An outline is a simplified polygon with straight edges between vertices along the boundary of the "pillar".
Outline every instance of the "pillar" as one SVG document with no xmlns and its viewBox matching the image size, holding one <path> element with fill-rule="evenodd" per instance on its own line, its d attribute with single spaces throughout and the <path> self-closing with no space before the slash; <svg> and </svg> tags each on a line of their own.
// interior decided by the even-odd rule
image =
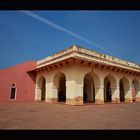
<svg viewBox="0 0 140 140">
<path fill-rule="evenodd" d="M 130 82 L 129 87 L 131 88 L 126 88 L 124 89 L 125 95 L 125 102 L 130 103 L 128 102 L 132 102 L 132 84 Z"/>
<path fill-rule="evenodd" d="M 104 75 L 103 77 L 102 73 L 100 73 L 100 84 L 96 85 L 95 86 L 95 104 L 104 104 Z"/>
<path fill-rule="evenodd" d="M 140 91 L 138 91 L 136 95 L 135 103 L 136 102 L 140 102 Z"/>
<path fill-rule="evenodd" d="M 58 90 L 56 86 L 54 84 L 52 87 L 52 97 L 49 99 L 54 103 L 58 102 Z"/>
<path fill-rule="evenodd" d="M 104 86 L 102 86 L 104 85 L 100 86 L 97 87 L 96 85 L 95 90 L 95 104 L 104 104 Z"/>
<path fill-rule="evenodd" d="M 66 84 L 66 104 L 73 105 L 83 105 L 83 89 L 84 73 L 85 73 L 81 67 L 82 66 L 76 65 L 72 65 L 74 66 L 71 66 L 66 74 L 67 79 Z"/>
<path fill-rule="evenodd" d="M 81 83 L 76 83 L 76 81 L 74 80 L 72 81 L 67 81 L 66 84 L 67 89 L 66 92 L 67 90 L 66 99 L 66 104 L 73 105 L 83 105 L 83 87 L 82 83 L 80 84 Z"/>
<path fill-rule="evenodd" d="M 41 87 L 40 87 L 36 85 L 36 92 L 35 97 L 35 101 L 41 101 Z"/>
<path fill-rule="evenodd" d="M 52 71 L 48 71 L 48 73 L 45 73 L 46 79 L 46 89 L 45 98 L 45 102 L 50 102 L 54 103 L 58 102 L 58 96 L 57 98 L 58 94 L 57 96 L 58 92 L 57 94 L 57 88 L 54 84 L 53 82 L 54 78 L 54 77 L 56 73 L 54 70 L 54 72 Z"/>
<path fill-rule="evenodd" d="M 119 88 L 119 86 L 115 87 L 117 88 L 113 88 L 112 94 L 113 92 L 112 97 L 112 103 L 120 103 L 120 98 L 119 91 L 120 93 Z"/>
<path fill-rule="evenodd" d="M 113 92 L 112 97 L 112 103 L 120 103 L 120 90 L 119 81 L 121 80 L 117 79 L 116 80 L 116 87 L 113 87 L 112 90 L 112 94 Z"/>
</svg>

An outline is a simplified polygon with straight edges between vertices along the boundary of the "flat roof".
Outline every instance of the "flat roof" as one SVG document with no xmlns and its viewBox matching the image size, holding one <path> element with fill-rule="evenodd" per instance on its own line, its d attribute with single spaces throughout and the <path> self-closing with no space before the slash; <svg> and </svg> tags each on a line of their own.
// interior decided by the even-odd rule
<svg viewBox="0 0 140 140">
<path fill-rule="evenodd" d="M 140 72 L 140 65 L 136 64 L 131 62 L 125 61 L 121 59 L 108 55 L 96 52 L 96 51 L 80 47 L 76 45 L 74 45 L 70 47 L 63 50 L 52 55 L 37 61 L 37 69 L 48 65 L 53 64 L 60 61 L 71 58 L 77 58 L 83 60 L 87 60 L 93 62 L 101 63 L 103 64 L 116 66 L 122 68 L 124 68 L 137 71 L 138 72 Z"/>
</svg>

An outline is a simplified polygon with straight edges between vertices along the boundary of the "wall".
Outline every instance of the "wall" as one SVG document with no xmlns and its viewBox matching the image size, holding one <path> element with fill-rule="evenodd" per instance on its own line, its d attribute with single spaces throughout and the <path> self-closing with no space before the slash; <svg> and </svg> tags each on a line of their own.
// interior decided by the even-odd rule
<svg viewBox="0 0 140 140">
<path fill-rule="evenodd" d="M 124 74 L 120 72 L 117 72 L 109 70 L 98 68 L 92 68 L 87 65 L 87 63 L 85 64 L 81 64 L 76 63 L 78 64 L 71 64 L 61 67 L 61 66 L 58 68 L 54 68 L 50 70 L 42 71 L 43 72 L 40 71 L 37 73 L 36 84 L 41 75 L 42 76 L 46 79 L 46 102 L 51 101 L 54 99 L 57 101 L 57 94 L 55 94 L 57 92 L 57 90 L 53 83 L 55 75 L 60 72 L 64 73 L 66 77 L 66 104 L 77 105 L 75 104 L 79 105 L 83 104 L 83 86 L 84 77 L 87 73 L 92 72 L 94 72 L 94 75 L 93 75 L 95 83 L 95 103 L 99 104 L 103 104 L 104 102 L 104 80 L 106 76 L 109 76 L 109 78 L 111 81 L 112 88 L 111 86 L 112 94 L 112 103 L 119 103 L 120 101 L 119 92 L 119 82 L 121 78 L 126 77 L 126 78 L 129 82 L 129 91 L 126 93 L 125 98 L 125 102 L 132 102 L 132 98 L 131 85 L 132 81 L 136 78 L 140 83 L 140 77 L 138 77 L 128 74 Z M 37 83 L 36 85 L 36 100 L 40 100 L 38 96 L 37 98 Z M 140 98 L 140 94 L 138 92 L 138 98 Z M 55 97 L 54 94 L 56 95 Z"/>
<path fill-rule="evenodd" d="M 10 95 L 12 84 L 15 84 L 16 89 L 16 101 L 30 101 L 34 100 L 35 92 L 35 84 L 36 74 L 33 72 L 29 72 L 28 74 L 28 71 L 33 70 L 35 67 L 36 69 L 36 62 L 34 61 L 29 61 L 6 69 L 0 70 L 0 102 L 7 101 L 12 101 L 10 98 Z"/>
</svg>

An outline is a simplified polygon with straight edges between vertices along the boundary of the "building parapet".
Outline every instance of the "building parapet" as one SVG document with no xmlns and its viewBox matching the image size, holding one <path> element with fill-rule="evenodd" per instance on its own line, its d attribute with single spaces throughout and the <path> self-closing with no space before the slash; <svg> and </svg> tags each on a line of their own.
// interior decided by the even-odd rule
<svg viewBox="0 0 140 140">
<path fill-rule="evenodd" d="M 76 52 L 82 54 L 88 55 L 93 58 L 99 59 L 104 61 L 108 61 L 113 63 L 120 64 L 125 66 L 134 68 L 135 69 L 140 70 L 140 65 L 130 62 L 126 61 L 123 60 L 109 55 L 99 53 L 93 50 L 91 50 L 77 46 L 78 45 L 74 45 L 61 51 L 45 58 L 38 61 L 37 62 L 37 67 L 41 67 L 41 65 L 45 63 L 47 65 L 49 61 L 49 65 L 50 63 L 50 61 L 56 60 L 58 58 L 62 59 L 62 57 L 66 56 L 70 56 L 71 54 Z M 59 62 L 59 59 L 58 60 Z"/>
</svg>

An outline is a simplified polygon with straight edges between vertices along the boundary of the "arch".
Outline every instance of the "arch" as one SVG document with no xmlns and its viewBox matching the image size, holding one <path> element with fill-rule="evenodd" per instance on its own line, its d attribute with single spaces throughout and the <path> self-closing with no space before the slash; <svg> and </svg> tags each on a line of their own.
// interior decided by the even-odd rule
<svg viewBox="0 0 140 140">
<path fill-rule="evenodd" d="M 55 88 L 57 93 L 55 94 L 57 94 L 58 102 L 66 102 L 66 77 L 64 73 L 60 72 L 59 72 L 54 76 L 53 85 Z"/>
<path fill-rule="evenodd" d="M 46 81 L 44 77 L 42 76 L 38 79 L 37 84 L 37 93 L 39 100 L 44 101 L 45 101 L 46 87 Z"/>
<path fill-rule="evenodd" d="M 140 90 L 140 85 L 138 80 L 136 79 L 135 78 L 132 82 L 132 98 L 134 102 L 136 99 L 136 97 L 138 93 Z"/>
<path fill-rule="evenodd" d="M 104 79 L 104 102 L 111 102 L 112 100 L 112 96 L 114 93 L 115 89 L 117 86 L 115 78 L 111 75 L 107 75 Z"/>
<path fill-rule="evenodd" d="M 120 79 L 119 84 L 119 90 L 120 90 L 119 94 L 120 98 L 120 102 L 124 102 L 125 101 L 125 97 L 128 92 L 130 88 L 128 79 L 127 79 L 124 77 Z"/>
<path fill-rule="evenodd" d="M 83 101 L 84 103 L 91 102 L 95 102 L 95 89 L 98 85 L 99 86 L 100 83 L 98 75 L 93 72 L 88 72 L 90 73 L 85 74 L 84 79 L 83 94 Z"/>
</svg>

